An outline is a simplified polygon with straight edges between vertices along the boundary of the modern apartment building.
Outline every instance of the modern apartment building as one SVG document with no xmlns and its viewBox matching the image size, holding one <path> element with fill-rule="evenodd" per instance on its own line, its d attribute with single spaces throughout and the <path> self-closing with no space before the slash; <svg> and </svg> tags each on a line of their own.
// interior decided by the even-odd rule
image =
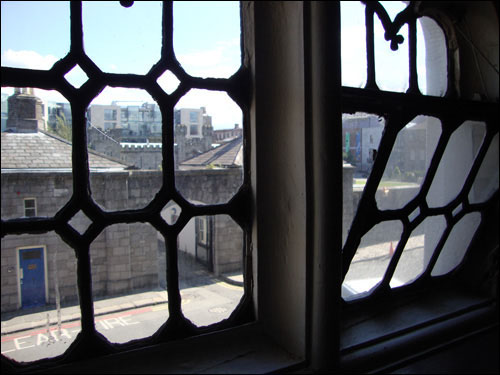
<svg viewBox="0 0 500 375">
<path fill-rule="evenodd" d="M 211 116 L 207 115 L 205 106 L 197 109 L 195 108 L 183 108 L 174 110 L 174 125 L 185 125 L 187 128 L 186 134 L 186 138 L 201 138 L 204 136 L 203 131 L 203 126 L 212 128 L 212 120 Z"/>
</svg>

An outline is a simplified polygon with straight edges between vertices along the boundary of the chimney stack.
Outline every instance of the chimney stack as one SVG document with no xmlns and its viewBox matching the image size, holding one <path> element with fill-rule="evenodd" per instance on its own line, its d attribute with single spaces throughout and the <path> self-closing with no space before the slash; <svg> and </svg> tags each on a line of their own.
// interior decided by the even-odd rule
<svg viewBox="0 0 500 375">
<path fill-rule="evenodd" d="M 8 98 L 8 117 L 6 127 L 6 131 L 16 132 L 17 133 L 34 133 L 38 132 L 38 129 L 45 129 L 45 122 L 43 118 L 43 102 L 38 97 L 34 96 L 32 88 L 15 88 L 14 94 Z"/>
</svg>

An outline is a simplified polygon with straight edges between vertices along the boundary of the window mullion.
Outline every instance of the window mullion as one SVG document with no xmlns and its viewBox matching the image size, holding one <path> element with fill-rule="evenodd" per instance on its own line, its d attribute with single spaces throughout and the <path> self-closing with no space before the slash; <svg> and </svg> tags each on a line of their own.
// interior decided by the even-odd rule
<svg viewBox="0 0 500 375">
<path fill-rule="evenodd" d="M 415 18 L 411 18 L 408 22 L 409 46 L 409 70 L 410 68 L 409 77 L 409 86 L 408 93 L 418 94 L 420 93 L 418 85 L 417 64 L 417 36 L 416 38 L 417 30 L 416 24 L 417 20 Z"/>
<path fill-rule="evenodd" d="M 376 82 L 375 72 L 374 35 L 374 10 L 371 5 L 367 2 L 365 11 L 366 33 L 366 40 L 367 62 L 367 82 L 365 88 L 370 89 L 378 89 Z"/>
<path fill-rule="evenodd" d="M 342 141 L 341 109 L 340 6 L 339 2 L 314 2 L 305 4 L 304 32 L 305 50 L 306 114 L 306 138 L 311 139 L 306 153 L 308 160 L 307 166 L 308 238 L 308 263 L 309 297 L 311 301 L 310 322 L 310 344 L 308 349 L 312 368 L 333 370 L 339 367 L 339 341 L 342 221 L 337 219 L 342 217 L 342 176 L 342 149 L 332 145 L 340 145 Z"/>
<path fill-rule="evenodd" d="M 83 35 L 82 12 L 82 1 L 70 1 L 71 33 L 71 52 L 74 53 L 79 54 L 83 53 Z"/>
</svg>

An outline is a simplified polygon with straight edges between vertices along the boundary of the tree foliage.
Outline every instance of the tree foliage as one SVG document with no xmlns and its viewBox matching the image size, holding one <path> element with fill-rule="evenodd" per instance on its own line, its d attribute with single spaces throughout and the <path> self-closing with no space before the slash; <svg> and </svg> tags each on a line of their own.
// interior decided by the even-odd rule
<svg viewBox="0 0 500 375">
<path fill-rule="evenodd" d="M 64 114 L 63 112 L 61 115 L 56 115 L 56 122 L 55 126 L 50 128 L 51 132 L 57 135 L 62 138 L 67 140 L 71 142 L 72 138 L 72 129 L 70 125 L 68 123 Z"/>
</svg>

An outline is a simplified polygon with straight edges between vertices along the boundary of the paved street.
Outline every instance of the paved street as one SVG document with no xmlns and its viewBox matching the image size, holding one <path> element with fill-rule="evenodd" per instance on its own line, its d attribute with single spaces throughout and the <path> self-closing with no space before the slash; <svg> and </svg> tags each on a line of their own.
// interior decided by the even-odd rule
<svg viewBox="0 0 500 375">
<path fill-rule="evenodd" d="M 382 279 L 392 256 L 391 249 L 395 250 L 398 243 L 397 241 L 389 241 L 359 248 L 354 257 L 344 282 L 343 296 L 345 298 L 350 298 L 349 293 L 358 294 L 368 291 Z M 405 284 L 411 281 L 419 275 L 424 270 L 424 234 L 410 237 L 396 268 L 394 275 L 390 283 L 391 287 L 397 287 Z"/>
<path fill-rule="evenodd" d="M 29 311 L 19 311 L 12 313 L 2 313 L 2 354 L 19 361 L 30 361 L 62 354 L 74 340 L 80 331 L 80 308 L 76 305 L 61 308 L 59 312 L 52 307 Z M 168 318 L 168 305 L 167 292 L 159 288 L 128 295 L 97 300 L 94 305 L 96 329 L 112 342 L 123 343 L 133 340 L 147 337 L 155 333 Z M 204 326 L 218 322 L 228 317 L 243 297 L 242 275 L 226 275 L 227 277 L 216 278 L 202 267 L 190 262 L 180 260 L 181 275 L 180 284 L 183 314 L 196 325 Z M 391 257 L 391 247 L 395 249 L 398 242 L 390 241 L 362 247 L 356 253 L 344 283 L 344 298 L 350 293 L 358 294 L 368 290 L 381 280 Z M 390 286 L 396 287 L 410 281 L 423 270 L 424 235 L 417 235 L 410 238 Z"/>
<path fill-rule="evenodd" d="M 58 315 L 58 310 L 43 308 L 27 312 L 2 313 L 2 339 L 1 350 L 3 355 L 18 361 L 30 361 L 62 354 L 74 340 L 80 330 L 80 310 L 78 305 L 61 308 Z M 168 318 L 168 303 L 166 290 L 157 289 L 118 297 L 100 299 L 94 303 L 96 329 L 113 343 L 124 343 L 134 339 L 145 338 L 155 333 Z M 212 324 L 227 318 L 240 301 L 243 294 L 242 275 L 227 275 L 227 278 L 215 278 L 209 273 L 200 269 L 189 272 L 189 277 L 182 278 L 180 283 L 182 302 L 182 310 L 185 316 L 195 324 L 201 326 Z"/>
</svg>

